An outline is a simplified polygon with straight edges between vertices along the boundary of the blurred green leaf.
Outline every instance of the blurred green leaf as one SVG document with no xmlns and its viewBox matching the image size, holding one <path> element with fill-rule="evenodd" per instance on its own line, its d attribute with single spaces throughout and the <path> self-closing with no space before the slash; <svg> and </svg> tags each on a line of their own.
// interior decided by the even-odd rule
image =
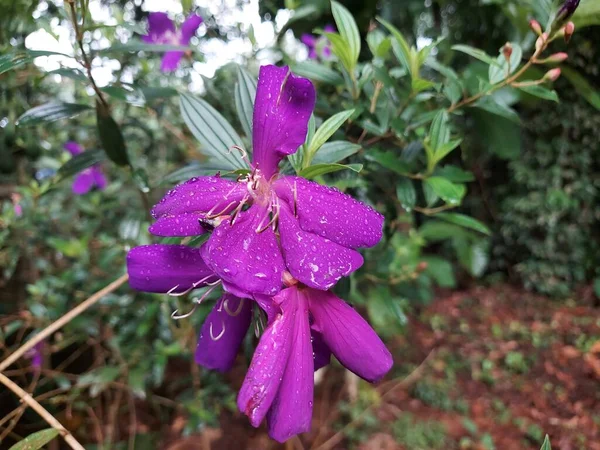
<svg viewBox="0 0 600 450">
<path fill-rule="evenodd" d="M 144 106 L 146 102 L 143 92 L 128 85 L 113 85 L 111 86 L 107 86 L 100 89 L 101 91 L 118 100 L 126 102 L 136 106 Z"/>
<path fill-rule="evenodd" d="M 515 123 L 520 123 L 520 119 L 517 113 L 511 108 L 503 104 L 499 103 L 495 100 L 488 96 L 480 99 L 472 105 L 472 107 L 482 109 L 493 114 L 500 116 L 509 120 Z"/>
<path fill-rule="evenodd" d="M 416 190 L 412 180 L 406 177 L 402 177 L 397 181 L 396 186 L 396 191 L 398 199 L 405 210 L 410 211 L 413 209 L 416 204 L 417 196 Z"/>
<path fill-rule="evenodd" d="M 59 75 L 63 77 L 69 78 L 83 83 L 88 83 L 88 78 L 82 71 L 78 69 L 65 68 L 61 68 L 48 72 L 47 71 L 47 75 Z"/>
<path fill-rule="evenodd" d="M 129 164 L 129 158 L 124 139 L 120 128 L 104 105 L 97 101 L 96 108 L 97 128 L 100 141 L 104 150 L 109 158 L 118 165 L 124 166 Z"/>
<path fill-rule="evenodd" d="M 334 85 L 342 85 L 344 81 L 343 77 L 338 73 L 328 67 L 313 61 L 304 61 L 293 64 L 293 72 L 298 75 L 312 80 Z"/>
<path fill-rule="evenodd" d="M 575 24 L 577 29 L 589 26 L 600 25 L 600 3 L 596 0 L 582 0 L 579 6 L 575 12 L 571 19 Z"/>
<path fill-rule="evenodd" d="M 14 69 L 31 62 L 37 57 L 58 55 L 71 58 L 73 57 L 59 52 L 49 51 L 41 51 L 24 50 L 0 56 L 0 74 L 1 74 Z"/>
<path fill-rule="evenodd" d="M 436 284 L 441 287 L 450 288 L 456 287 L 456 281 L 453 268 L 451 263 L 443 258 L 431 256 L 422 257 L 423 262 L 428 264 L 424 272 L 432 278 L 433 278 Z"/>
<path fill-rule="evenodd" d="M 191 47 L 178 45 L 154 44 L 135 40 L 131 40 L 125 43 L 117 43 L 105 49 L 100 50 L 98 54 L 105 54 L 125 52 L 139 52 L 137 51 L 154 52 L 186 51 L 195 50 Z"/>
<path fill-rule="evenodd" d="M 331 163 L 337 163 L 358 152 L 362 148 L 360 145 L 345 141 L 334 141 L 323 144 L 312 159 L 312 164 Z"/>
<path fill-rule="evenodd" d="M 435 116 L 432 122 L 429 133 L 430 144 L 434 152 L 439 148 L 449 142 L 450 138 L 450 128 L 448 124 L 449 120 L 449 116 L 447 110 L 439 110 Z"/>
<path fill-rule="evenodd" d="M 498 64 L 497 60 L 492 57 L 486 53 L 482 50 L 466 45 L 458 44 L 460 45 L 453 45 L 450 49 L 464 53 L 475 58 L 492 66 L 496 66 Z"/>
<path fill-rule="evenodd" d="M 17 126 L 32 126 L 67 118 L 71 118 L 76 116 L 81 113 L 92 109 L 89 105 L 72 103 L 58 102 L 51 102 L 33 108 L 27 111 L 17 119 Z"/>
<path fill-rule="evenodd" d="M 347 165 L 339 164 L 316 164 L 305 168 L 300 171 L 299 176 L 307 179 L 311 179 L 321 175 L 342 170 L 348 169 L 358 173 L 362 170 L 363 166 L 362 164 L 351 164 Z"/>
<path fill-rule="evenodd" d="M 252 137 L 252 130 L 254 103 L 256 95 L 257 81 L 242 67 L 238 65 L 238 80 L 235 86 L 235 102 L 237 114 L 243 129 L 247 137 Z"/>
<path fill-rule="evenodd" d="M 561 69 L 561 75 L 565 78 L 574 86 L 576 91 L 589 103 L 597 109 L 600 110 L 600 95 L 580 73 L 569 67 L 563 66 Z"/>
<path fill-rule="evenodd" d="M 366 159 L 377 163 L 389 170 L 391 170 L 401 175 L 405 176 L 410 173 L 410 168 L 408 164 L 400 160 L 398 154 L 394 152 L 389 151 L 385 152 L 380 150 L 370 149 L 365 155 Z"/>
<path fill-rule="evenodd" d="M 227 170 L 243 169 L 247 168 L 239 152 L 231 149 L 234 146 L 242 144 L 242 140 L 229 123 L 221 114 L 205 101 L 190 94 L 182 94 L 180 97 L 180 103 L 182 115 L 188 127 L 202 145 L 202 152 L 211 157 L 211 161 L 219 165 L 219 168 Z"/>
<path fill-rule="evenodd" d="M 524 92 L 530 95 L 541 98 L 547 100 L 554 101 L 558 103 L 559 99 L 557 92 L 555 90 L 551 90 L 539 85 L 535 85 L 531 86 L 520 86 L 519 89 Z"/>
<path fill-rule="evenodd" d="M 479 232 L 488 235 L 492 234 L 491 233 L 490 229 L 485 225 L 479 221 L 469 216 L 457 213 L 439 213 L 434 216 L 438 219 L 441 219 L 445 221 L 459 225 Z"/>
<path fill-rule="evenodd" d="M 390 31 L 394 40 L 392 42 L 392 47 L 395 55 L 403 66 L 411 75 L 413 77 L 419 75 L 412 73 L 413 68 L 411 48 L 407 41 L 400 31 L 392 24 L 381 18 L 376 19 Z"/>
<path fill-rule="evenodd" d="M 450 204 L 460 204 L 466 192 L 465 186 L 461 184 L 456 184 L 444 178 L 437 176 L 436 176 L 425 179 L 425 183 L 444 201 Z"/>
<path fill-rule="evenodd" d="M 473 173 L 462 169 L 453 165 L 448 165 L 441 167 L 437 167 L 435 171 L 434 170 L 434 175 L 443 177 L 448 179 L 453 182 L 463 183 L 470 182 L 475 180 Z"/>
<path fill-rule="evenodd" d="M 9 450 L 37 450 L 43 447 L 59 435 L 59 431 L 53 428 L 49 428 L 33 433 L 17 443 L 15 445 L 11 446 Z"/>
<path fill-rule="evenodd" d="M 76 174 L 106 159 L 106 153 L 101 149 L 91 149 L 74 156 L 61 166 L 57 174 L 62 178 L 67 178 Z"/>
<path fill-rule="evenodd" d="M 176 170 L 163 178 L 162 184 L 171 184 L 176 183 L 187 180 L 193 177 L 196 177 L 208 175 L 213 175 L 219 171 L 219 169 L 209 164 L 193 163 Z"/>
<path fill-rule="evenodd" d="M 542 445 L 540 450 L 552 450 L 551 444 L 550 441 L 548 434 L 546 434 Z"/>
<path fill-rule="evenodd" d="M 435 150 L 433 156 L 434 164 L 436 164 L 440 161 L 451 152 L 455 149 L 462 143 L 462 139 L 456 139 L 446 143 L 439 147 Z"/>
</svg>

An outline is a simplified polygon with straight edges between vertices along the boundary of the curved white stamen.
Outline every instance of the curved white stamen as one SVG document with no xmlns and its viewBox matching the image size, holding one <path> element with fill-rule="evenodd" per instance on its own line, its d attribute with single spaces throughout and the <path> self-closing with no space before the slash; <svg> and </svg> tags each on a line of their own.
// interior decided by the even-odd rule
<svg viewBox="0 0 600 450">
<path fill-rule="evenodd" d="M 220 333 L 215 337 L 213 333 L 213 324 L 211 321 L 209 328 L 209 332 L 210 336 L 213 341 L 217 341 L 222 338 L 225 333 L 225 324 L 223 320 L 222 322 L 222 329 Z"/>
<path fill-rule="evenodd" d="M 235 201 L 229 203 L 226 207 L 219 212 L 214 214 L 214 210 L 218 204 L 213 207 L 206 215 L 205 218 L 208 219 L 212 219 L 217 217 L 225 213 L 231 206 L 235 205 Z"/>
<path fill-rule="evenodd" d="M 225 311 L 229 316 L 234 317 L 238 316 L 241 312 L 243 307 L 243 301 L 245 300 L 240 299 L 237 307 L 235 311 L 230 311 L 228 303 L 229 299 L 226 299 L 223 303 L 222 305 Z"/>
<path fill-rule="evenodd" d="M 248 154 L 247 153 L 244 149 L 237 145 L 233 145 L 228 151 L 228 154 L 231 154 L 233 150 L 238 150 L 241 154 L 241 159 L 247 164 L 249 168 L 251 168 L 251 164 L 248 158 Z"/>
<path fill-rule="evenodd" d="M 192 308 L 188 313 L 182 314 L 178 314 L 179 309 L 177 309 L 171 314 L 171 318 L 175 320 L 178 320 L 190 317 L 195 311 L 198 305 L 199 304 L 194 304 Z"/>
</svg>

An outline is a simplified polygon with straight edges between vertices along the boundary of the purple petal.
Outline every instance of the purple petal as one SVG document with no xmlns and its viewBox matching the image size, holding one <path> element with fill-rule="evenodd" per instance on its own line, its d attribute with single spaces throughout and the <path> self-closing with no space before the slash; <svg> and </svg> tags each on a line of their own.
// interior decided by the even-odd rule
<svg viewBox="0 0 600 450">
<path fill-rule="evenodd" d="M 180 41 L 181 45 L 187 46 L 199 27 L 203 23 L 203 18 L 194 13 L 189 16 L 186 19 L 183 23 L 181 29 L 181 37 Z"/>
<path fill-rule="evenodd" d="M 278 196 L 287 201 L 290 206 L 296 205 L 296 214 L 303 230 L 325 237 L 347 248 L 370 247 L 376 245 L 382 237 L 382 232 L 384 217 L 370 206 L 358 201 L 334 188 L 326 186 L 298 177 L 291 176 L 282 178 L 275 183 L 275 189 Z"/>
<path fill-rule="evenodd" d="M 330 363 L 331 351 L 325 342 L 321 334 L 317 331 L 311 330 L 311 338 L 313 347 L 314 363 L 314 370 L 316 371 Z"/>
<path fill-rule="evenodd" d="M 90 191 L 94 183 L 94 178 L 93 173 L 88 169 L 86 169 L 77 175 L 73 182 L 72 187 L 72 192 L 77 195 L 84 195 Z"/>
<path fill-rule="evenodd" d="M 300 291 L 292 301 L 296 301 L 294 305 L 290 305 L 294 317 L 292 326 L 291 350 L 278 391 L 268 414 L 268 425 L 270 437 L 280 442 L 284 442 L 294 435 L 309 431 L 311 426 L 313 404 L 314 374 L 313 351 L 311 341 L 307 300 Z M 281 306 L 286 314 L 286 304 Z M 289 289 L 298 292 L 296 286 Z"/>
<path fill-rule="evenodd" d="M 253 162 L 255 167 L 260 169 L 268 181 L 277 170 L 279 161 L 285 156 L 294 153 L 304 142 L 306 137 L 309 118 L 314 108 L 316 95 L 313 84 L 307 79 L 293 75 L 288 66 L 280 68 L 269 64 L 260 68 L 253 118 Z"/>
<path fill-rule="evenodd" d="M 156 236 L 171 237 L 178 237 L 195 236 L 203 234 L 207 231 L 206 230 L 199 221 L 200 217 L 197 213 L 189 213 L 172 216 L 164 216 L 160 218 L 153 224 L 149 227 L 148 231 Z"/>
<path fill-rule="evenodd" d="M 143 41 L 150 43 L 163 43 L 163 38 L 166 33 L 175 33 L 175 25 L 165 12 L 151 12 L 148 17 L 148 35 L 142 37 Z"/>
<path fill-rule="evenodd" d="M 259 204 L 254 204 L 248 211 L 240 213 L 232 225 L 231 220 L 226 220 L 215 229 L 203 249 L 203 257 L 206 262 L 223 281 L 225 286 L 232 285 L 237 289 L 234 293 L 241 297 L 243 293 L 273 295 L 280 291 L 284 265 L 275 234 L 268 224 L 270 219 L 267 209 Z"/>
<path fill-rule="evenodd" d="M 332 53 L 331 52 L 331 46 L 329 45 L 325 45 L 322 50 L 323 56 L 326 58 L 330 58 Z"/>
<path fill-rule="evenodd" d="M 173 216 L 186 213 L 197 213 L 203 217 L 209 212 L 225 214 L 237 206 L 246 194 L 246 186 L 242 183 L 238 183 L 224 179 L 218 176 L 209 176 L 205 177 L 195 177 L 177 186 L 168 192 L 160 202 L 153 207 L 152 214 L 155 219 L 166 216 Z"/>
<path fill-rule="evenodd" d="M 132 288 L 141 291 L 161 293 L 179 293 L 184 292 L 192 288 L 204 286 L 208 282 L 216 281 L 211 270 L 207 267 L 202 258 L 200 248 L 193 248 L 182 245 L 153 244 L 132 248 L 127 255 L 127 268 L 129 275 L 129 283 Z"/>
<path fill-rule="evenodd" d="M 162 59 L 160 70 L 163 72 L 171 72 L 176 70 L 179 64 L 181 59 L 184 55 L 184 51 L 166 51 Z"/>
<path fill-rule="evenodd" d="M 238 352 L 249 327 L 252 316 L 252 300 L 238 298 L 230 294 L 225 294 L 217 303 L 206 319 L 201 329 L 195 354 L 195 362 L 206 368 L 223 372 L 230 370 L 234 363 Z"/>
<path fill-rule="evenodd" d="M 74 141 L 69 141 L 64 144 L 64 149 L 68 151 L 71 155 L 75 156 L 83 152 L 84 150 L 82 146 L 78 143 Z"/>
<path fill-rule="evenodd" d="M 328 24 L 322 29 L 326 32 L 333 33 L 337 32 L 336 28 L 335 26 L 331 24 Z"/>
<path fill-rule="evenodd" d="M 238 395 L 237 402 L 239 410 L 249 418 L 251 424 L 255 427 L 259 426 L 270 408 L 279 388 L 290 353 L 294 329 L 293 323 L 295 319 L 293 307 L 297 300 L 297 290 L 286 289 L 280 292 L 275 298 L 282 303 L 281 311 L 267 328 L 261 337 L 252 359 L 252 361 Z"/>
<path fill-rule="evenodd" d="M 309 49 L 313 49 L 316 43 L 317 38 L 313 35 L 309 34 L 302 34 L 301 38 L 301 42 L 305 44 Z"/>
<path fill-rule="evenodd" d="M 318 289 L 328 290 L 341 278 L 358 269 L 363 263 L 363 257 L 354 250 L 344 247 L 318 235 L 304 231 L 300 227 L 297 220 L 287 206 L 283 204 L 280 209 L 279 224 L 280 240 L 287 268 L 294 277 L 308 286 Z"/>
<path fill-rule="evenodd" d="M 361 377 L 371 382 L 378 381 L 389 371 L 393 364 L 392 356 L 375 332 L 370 326 L 353 308 L 330 292 L 325 292 L 314 290 L 307 290 L 311 314 L 314 320 L 313 327 L 321 333 L 325 342 L 335 356 L 345 367 Z"/>
<path fill-rule="evenodd" d="M 106 178 L 100 166 L 96 165 L 91 167 L 92 175 L 93 173 L 94 183 L 97 188 L 102 191 L 106 188 L 107 182 Z"/>
<path fill-rule="evenodd" d="M 309 54 L 308 55 L 309 59 L 317 59 L 318 57 L 318 55 L 316 49 L 315 50 L 314 48 L 309 50 Z"/>
</svg>

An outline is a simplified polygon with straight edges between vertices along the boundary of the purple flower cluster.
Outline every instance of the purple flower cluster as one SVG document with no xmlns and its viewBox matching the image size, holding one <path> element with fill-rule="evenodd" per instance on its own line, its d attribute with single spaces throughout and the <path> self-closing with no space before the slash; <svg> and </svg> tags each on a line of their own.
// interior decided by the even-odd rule
<svg viewBox="0 0 600 450">
<path fill-rule="evenodd" d="M 88 193 L 91 189 L 95 187 L 100 190 L 104 190 L 106 188 L 107 182 L 106 178 L 100 166 L 96 164 L 80 172 L 72 183 L 72 192 L 77 195 L 83 195 Z M 73 141 L 69 141 L 64 144 L 64 149 L 68 151 L 72 156 L 76 156 L 84 151 L 84 148 L 76 142 Z"/>
<path fill-rule="evenodd" d="M 308 55 L 310 59 L 318 59 L 320 58 L 326 60 L 331 57 L 331 44 L 325 36 L 321 37 L 306 33 L 301 35 L 301 42 L 305 44 L 309 51 L 309 55 Z M 336 32 L 335 26 L 328 24 L 322 29 L 326 32 L 332 33 Z"/>
<path fill-rule="evenodd" d="M 149 231 L 158 236 L 181 237 L 212 233 L 200 248 L 159 244 L 136 247 L 129 252 L 127 259 L 130 284 L 134 289 L 150 292 L 180 294 L 209 285 L 208 293 L 221 284 L 225 292 L 202 325 L 195 356 L 196 362 L 210 369 L 225 371 L 231 368 L 252 320 L 252 311 L 256 306 L 266 313 L 267 323 L 238 397 L 238 407 L 256 427 L 266 418 L 270 436 L 281 442 L 310 429 L 313 400 L 313 372 L 329 363 L 331 353 L 346 367 L 366 380 L 377 381 L 387 373 L 393 362 L 389 351 L 364 319 L 351 307 L 328 290 L 341 279 L 359 268 L 364 261 L 357 248 L 375 246 L 382 237 L 383 216 L 372 208 L 336 190 L 296 176 L 283 176 L 278 169 L 280 161 L 304 143 L 310 118 L 315 104 L 315 91 L 311 81 L 294 75 L 287 67 L 263 66 L 260 71 L 253 117 L 253 155 L 248 174 L 235 181 L 216 176 L 193 178 L 171 190 L 151 211 L 155 220 Z"/>
<path fill-rule="evenodd" d="M 202 17 L 194 13 L 188 16 L 182 25 L 180 29 L 176 29 L 174 22 L 170 19 L 166 13 L 160 12 L 154 12 L 149 14 L 148 21 L 148 35 L 143 36 L 142 40 L 147 43 L 178 46 L 185 46 L 189 45 L 190 41 L 203 21 Z M 161 62 L 161 72 L 171 72 L 177 69 L 184 52 L 180 50 L 166 51 Z"/>
</svg>

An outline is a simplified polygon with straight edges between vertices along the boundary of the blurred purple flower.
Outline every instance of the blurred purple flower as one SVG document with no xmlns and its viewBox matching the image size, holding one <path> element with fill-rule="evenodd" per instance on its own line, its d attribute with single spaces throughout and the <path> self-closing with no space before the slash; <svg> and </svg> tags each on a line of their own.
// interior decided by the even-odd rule
<svg viewBox="0 0 600 450">
<path fill-rule="evenodd" d="M 94 165 L 85 169 L 79 173 L 73 182 L 72 187 L 72 191 L 77 195 L 83 195 L 88 193 L 93 187 L 97 187 L 100 191 L 106 189 L 107 182 L 106 178 L 99 164 Z M 83 147 L 75 141 L 69 141 L 64 144 L 64 149 L 68 151 L 72 156 L 76 156 L 84 151 Z"/>
<path fill-rule="evenodd" d="M 176 29 L 174 22 L 170 19 L 166 13 L 160 12 L 153 12 L 149 14 L 148 21 L 149 26 L 148 35 L 141 37 L 144 42 L 156 44 L 180 46 L 187 46 L 199 27 L 203 21 L 202 17 L 194 13 L 190 14 L 183 23 L 180 29 Z M 176 70 L 185 51 L 175 50 L 165 52 L 161 65 L 161 71 L 166 72 L 170 72 Z"/>
<path fill-rule="evenodd" d="M 43 363 L 43 354 L 44 340 L 34 345 L 31 349 L 26 352 L 26 357 L 31 360 L 31 365 L 35 373 L 39 373 L 41 371 Z"/>
<path fill-rule="evenodd" d="M 557 14 L 557 20 L 565 21 L 573 15 L 580 4 L 580 0 L 566 0 L 559 10 Z"/>
<path fill-rule="evenodd" d="M 294 435 L 310 430 L 312 414 L 314 381 L 312 372 L 328 362 L 332 352 L 346 368 L 368 381 L 373 382 L 380 380 L 391 368 L 393 361 L 390 353 L 371 327 L 353 308 L 330 292 L 303 287 L 293 286 L 283 290 L 272 299 L 258 299 L 259 303 L 266 304 L 269 312 L 269 324 L 259 342 L 237 400 L 240 411 L 248 416 L 252 425 L 258 427 L 266 415 L 270 436 L 282 443 Z"/>
<path fill-rule="evenodd" d="M 306 33 L 301 35 L 301 40 L 307 47 L 309 51 L 309 59 L 317 59 L 320 57 L 323 59 L 329 59 L 331 56 L 331 44 L 326 36 L 318 36 Z M 324 28 L 325 32 L 333 33 L 337 31 L 333 25 L 328 24 Z"/>
<path fill-rule="evenodd" d="M 16 217 L 18 218 L 22 217 L 23 213 L 23 209 L 21 203 L 20 205 L 21 198 L 20 194 L 16 193 L 12 193 L 11 195 L 11 199 L 13 204 L 13 210 Z"/>
<path fill-rule="evenodd" d="M 354 249 L 376 245 L 382 237 L 383 216 L 370 207 L 332 188 L 294 176 L 282 176 L 277 172 L 280 160 L 296 151 L 305 141 L 309 119 L 315 105 L 315 89 L 309 80 L 293 75 L 288 67 L 264 66 L 260 69 L 253 119 L 253 157 L 249 174 L 237 182 L 214 176 L 193 178 L 171 190 L 151 211 L 156 220 L 149 231 L 158 236 L 190 236 L 202 234 L 212 227 L 216 228 L 202 249 L 202 257 L 209 268 L 221 279 L 225 290 L 241 298 L 251 298 L 254 294 L 275 295 L 281 288 L 283 272 L 287 269 L 293 277 L 310 287 L 327 290 L 341 278 L 358 269 L 363 263 L 362 256 Z"/>
</svg>

